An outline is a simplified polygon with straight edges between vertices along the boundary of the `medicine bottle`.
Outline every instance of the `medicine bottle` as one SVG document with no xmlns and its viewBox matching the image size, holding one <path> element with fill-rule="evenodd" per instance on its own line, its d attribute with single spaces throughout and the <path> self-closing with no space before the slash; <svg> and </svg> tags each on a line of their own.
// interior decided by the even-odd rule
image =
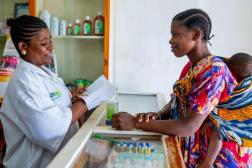
<svg viewBox="0 0 252 168">
<path fill-rule="evenodd" d="M 92 22 L 90 20 L 90 16 L 86 16 L 84 21 L 83 24 L 83 35 L 92 35 Z"/>
<path fill-rule="evenodd" d="M 94 27 L 93 25 L 94 29 L 94 35 L 101 36 L 105 35 L 104 34 L 104 17 L 102 15 L 100 10 L 98 13 L 98 14 L 94 19 Z"/>
</svg>

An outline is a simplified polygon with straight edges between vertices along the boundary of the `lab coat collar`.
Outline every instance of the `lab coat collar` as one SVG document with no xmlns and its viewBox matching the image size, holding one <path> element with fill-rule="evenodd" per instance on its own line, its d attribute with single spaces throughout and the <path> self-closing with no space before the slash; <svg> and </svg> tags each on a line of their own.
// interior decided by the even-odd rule
<svg viewBox="0 0 252 168">
<path fill-rule="evenodd" d="M 42 66 L 42 68 L 37 67 L 37 66 L 22 59 L 21 58 L 20 65 L 22 67 L 24 67 L 32 71 L 33 72 L 45 77 L 51 77 L 55 79 L 57 79 L 58 76 L 47 68 L 48 67 Z"/>
</svg>

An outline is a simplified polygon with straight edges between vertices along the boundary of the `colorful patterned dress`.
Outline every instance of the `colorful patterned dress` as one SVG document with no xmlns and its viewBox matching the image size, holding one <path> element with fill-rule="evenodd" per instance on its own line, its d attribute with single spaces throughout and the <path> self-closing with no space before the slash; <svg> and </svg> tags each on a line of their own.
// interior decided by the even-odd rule
<svg viewBox="0 0 252 168">
<path fill-rule="evenodd" d="M 197 113 L 203 115 L 209 115 L 216 107 L 220 103 L 227 101 L 237 84 L 231 73 L 226 65 L 219 57 L 210 56 L 203 59 L 193 66 L 188 63 L 182 72 L 182 77 L 174 84 L 174 92 L 172 95 L 172 110 L 170 118 L 175 119 L 181 119 L 187 116 L 186 109 L 188 106 Z M 208 129 L 203 135 L 198 131 L 192 136 L 188 138 L 182 138 L 180 139 L 183 156 L 187 167 L 192 168 L 197 167 L 205 159 L 210 135 L 211 129 Z M 236 143 L 231 141 L 223 142 L 223 146 L 215 162 L 214 167 L 235 168 L 242 168 L 249 167 L 251 164 L 252 159 L 251 154 L 247 148 L 242 148 Z"/>
</svg>

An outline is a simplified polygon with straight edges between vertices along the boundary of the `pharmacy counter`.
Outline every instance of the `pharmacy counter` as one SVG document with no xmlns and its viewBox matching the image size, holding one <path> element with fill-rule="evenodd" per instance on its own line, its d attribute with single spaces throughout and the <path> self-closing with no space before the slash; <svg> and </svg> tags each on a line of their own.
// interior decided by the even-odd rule
<svg viewBox="0 0 252 168">
<path fill-rule="evenodd" d="M 91 115 L 79 130 L 57 155 L 48 166 L 48 168 L 62 167 L 71 168 L 69 167 L 80 168 L 130 168 L 128 167 L 137 168 L 141 167 L 150 168 L 170 168 L 168 167 L 177 168 L 185 167 L 177 139 L 172 136 L 167 136 L 156 133 L 138 130 L 128 131 L 118 131 L 113 129 L 109 126 L 105 126 L 106 108 L 106 104 L 101 104 Z M 152 111 L 156 111 L 164 106 L 165 101 L 163 95 L 159 94 L 139 94 L 119 93 L 119 111 L 128 111 L 132 113 Z"/>
</svg>

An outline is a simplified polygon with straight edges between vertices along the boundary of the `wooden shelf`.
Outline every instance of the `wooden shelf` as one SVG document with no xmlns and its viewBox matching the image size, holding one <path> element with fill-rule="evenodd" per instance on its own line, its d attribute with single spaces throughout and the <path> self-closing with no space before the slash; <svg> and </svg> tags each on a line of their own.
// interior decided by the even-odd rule
<svg viewBox="0 0 252 168">
<path fill-rule="evenodd" d="M 71 35 L 68 35 L 64 36 L 54 36 L 51 38 L 56 39 L 104 39 L 104 36 L 77 36 Z"/>
</svg>

